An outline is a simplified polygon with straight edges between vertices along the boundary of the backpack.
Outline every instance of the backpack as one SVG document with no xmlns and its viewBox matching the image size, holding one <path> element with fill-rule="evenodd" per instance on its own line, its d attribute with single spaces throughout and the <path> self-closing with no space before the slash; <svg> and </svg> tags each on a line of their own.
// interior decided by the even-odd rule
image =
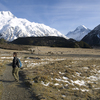
<svg viewBox="0 0 100 100">
<path fill-rule="evenodd" d="M 19 68 L 23 67 L 22 66 L 22 64 L 20 60 L 21 59 L 18 59 L 19 63 Z"/>
</svg>

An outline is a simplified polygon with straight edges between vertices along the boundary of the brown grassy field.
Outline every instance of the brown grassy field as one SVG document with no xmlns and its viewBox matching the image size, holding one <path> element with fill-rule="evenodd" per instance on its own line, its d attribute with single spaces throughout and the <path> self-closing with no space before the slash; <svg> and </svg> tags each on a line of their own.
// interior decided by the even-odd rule
<svg viewBox="0 0 100 100">
<path fill-rule="evenodd" d="M 0 76 L 1 78 L 5 69 L 5 61 L 0 60 Z M 1 80 L 0 81 L 0 98 L 1 100 L 3 89 L 3 84 Z"/>
<path fill-rule="evenodd" d="M 90 49 L 70 48 L 61 48 L 41 47 L 35 47 L 31 46 L 27 51 L 16 51 L 18 52 L 18 56 L 21 60 L 23 64 L 23 66 L 20 70 L 21 75 L 23 75 L 25 80 L 26 84 L 32 88 L 32 92 L 37 95 L 37 97 L 41 100 L 100 100 L 100 49 Z M 6 50 L 0 49 L 1 54 L 0 56 L 0 60 L 2 61 L 11 62 L 13 58 L 12 57 L 12 53 L 16 50 Z"/>
</svg>

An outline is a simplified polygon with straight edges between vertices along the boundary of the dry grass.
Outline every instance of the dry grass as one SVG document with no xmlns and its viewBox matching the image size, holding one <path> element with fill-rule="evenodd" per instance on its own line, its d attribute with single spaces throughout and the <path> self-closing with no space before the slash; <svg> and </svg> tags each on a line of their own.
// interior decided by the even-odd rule
<svg viewBox="0 0 100 100">
<path fill-rule="evenodd" d="M 0 76 L 1 78 L 5 69 L 4 64 L 6 62 L 2 62 L 2 64 L 0 61 Z M 0 82 L 0 99 L 2 98 L 3 88 L 3 84 L 1 80 Z"/>
<path fill-rule="evenodd" d="M 92 59 L 94 60 L 89 60 L 85 61 L 81 60 L 71 60 L 57 61 L 53 63 L 48 63 L 50 64 L 38 66 L 34 68 L 31 70 L 24 70 L 25 73 L 27 77 L 26 76 L 27 81 L 29 78 L 33 89 L 33 93 L 34 91 L 40 98 L 41 99 L 45 98 L 47 100 L 59 100 L 63 99 L 67 100 L 79 100 L 77 99 L 86 100 L 95 100 L 100 99 L 100 94 L 99 96 L 100 90 L 96 89 L 95 88 L 99 87 L 100 89 L 99 83 L 97 81 L 87 82 L 91 80 L 88 79 L 88 77 L 93 76 L 95 76 L 97 72 L 94 71 L 96 70 L 100 70 L 100 60 L 96 60 Z M 85 81 L 85 85 L 82 85 L 82 86 L 76 83 L 72 83 L 72 81 L 76 81 L 78 80 L 82 81 L 83 80 Z M 64 77 L 69 79 L 68 80 L 64 79 Z M 57 83 L 59 85 L 54 85 Z M 86 91 L 84 90 L 88 90 L 89 91 Z M 60 78 L 60 82 L 59 80 Z M 81 74 L 78 74 L 79 73 Z M 45 86 L 46 85 L 48 86 Z"/>
<path fill-rule="evenodd" d="M 19 53 L 18 57 L 21 57 L 21 62 L 22 60 L 24 67 L 20 70 L 25 73 L 24 74 L 26 83 L 28 85 L 33 89 L 33 93 L 37 95 L 37 97 L 41 100 L 99 100 L 100 98 L 100 77 L 99 79 L 100 73 L 97 72 L 100 70 L 100 50 L 98 49 L 77 49 L 63 48 L 59 48 L 41 47 L 34 47 L 35 52 L 32 55 L 30 51 L 25 52 L 21 53 Z M 96 77 L 91 77 L 94 76 Z"/>
</svg>

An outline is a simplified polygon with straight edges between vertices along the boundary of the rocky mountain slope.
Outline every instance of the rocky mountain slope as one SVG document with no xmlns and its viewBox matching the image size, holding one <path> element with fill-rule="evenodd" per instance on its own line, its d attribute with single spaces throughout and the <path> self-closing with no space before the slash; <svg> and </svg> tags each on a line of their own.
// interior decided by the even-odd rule
<svg viewBox="0 0 100 100">
<path fill-rule="evenodd" d="M 3 38 L 8 41 L 13 41 L 13 40 L 18 38 L 19 37 L 34 37 L 49 36 L 53 36 L 64 37 L 68 39 L 65 35 L 61 34 L 60 32 L 55 29 L 51 28 L 50 27 L 43 24 L 35 23 L 36 22 L 31 22 L 25 19 L 15 17 L 10 11 L 1 11 L 0 14 L 0 38 Z"/>
<path fill-rule="evenodd" d="M 100 46 L 100 25 L 98 25 L 98 26 L 94 28 L 91 32 L 86 35 L 82 40 L 83 41 L 87 43 L 92 46 Z"/>
<path fill-rule="evenodd" d="M 68 32 L 66 36 L 69 38 L 72 38 L 78 41 L 79 41 L 86 35 L 91 31 L 90 29 L 85 27 L 84 25 L 81 25 L 79 26 L 73 31 Z"/>
</svg>

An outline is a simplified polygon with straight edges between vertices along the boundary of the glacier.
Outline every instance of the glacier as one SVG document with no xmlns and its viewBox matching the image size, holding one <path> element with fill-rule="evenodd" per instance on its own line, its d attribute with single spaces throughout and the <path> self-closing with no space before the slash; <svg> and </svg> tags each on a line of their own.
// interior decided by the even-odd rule
<svg viewBox="0 0 100 100">
<path fill-rule="evenodd" d="M 20 37 L 34 37 L 49 36 L 54 36 L 63 37 L 67 39 L 68 39 L 67 37 L 55 29 L 50 27 L 43 24 L 35 23 L 36 22 L 31 22 L 26 19 L 18 18 L 15 16 L 9 11 L 0 11 L 0 38 L 3 38 L 7 41 L 12 41 Z"/>
</svg>

